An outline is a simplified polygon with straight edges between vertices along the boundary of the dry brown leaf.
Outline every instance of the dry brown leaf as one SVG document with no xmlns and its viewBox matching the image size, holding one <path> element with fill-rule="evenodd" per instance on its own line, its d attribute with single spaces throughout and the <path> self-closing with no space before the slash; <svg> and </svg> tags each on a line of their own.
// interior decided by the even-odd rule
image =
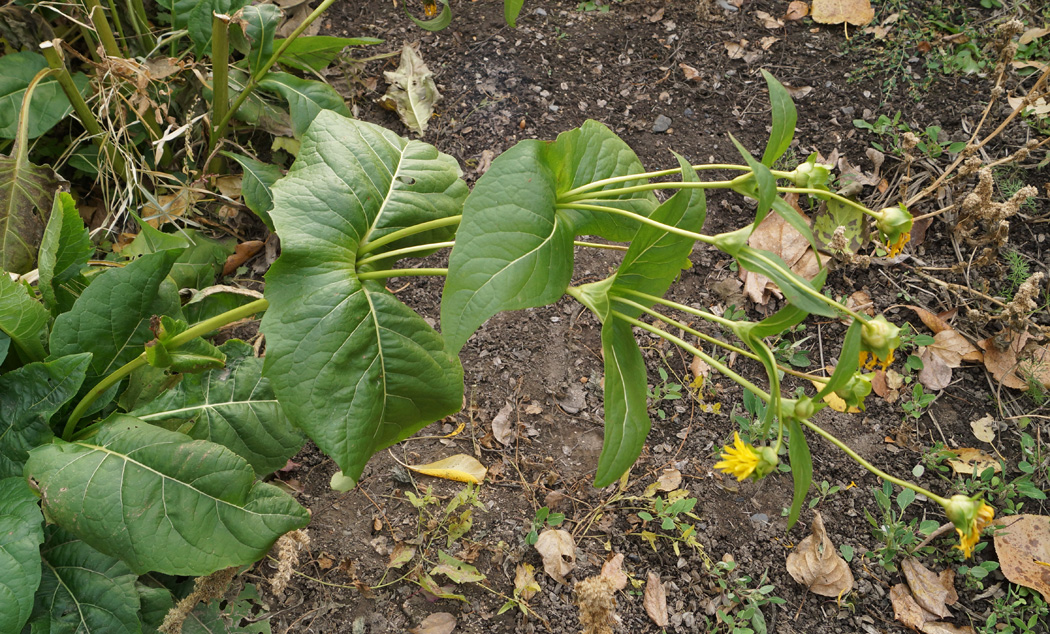
<svg viewBox="0 0 1050 634">
<path fill-rule="evenodd" d="M 516 421 L 510 421 L 511 415 L 514 409 L 513 404 L 508 402 L 499 411 L 494 418 L 491 424 L 493 435 L 498 442 L 505 446 L 511 445 L 516 437 Z"/>
<path fill-rule="evenodd" d="M 677 469 L 673 468 L 669 468 L 663 470 L 657 481 L 657 491 L 668 492 L 678 489 L 682 481 L 682 473 Z"/>
<path fill-rule="evenodd" d="M 946 601 L 949 597 L 949 590 L 943 586 L 944 578 L 924 567 L 917 559 L 909 557 L 902 561 L 902 570 L 909 587 L 917 603 L 925 610 L 941 618 L 951 617 L 951 613 L 946 606 Z"/>
<path fill-rule="evenodd" d="M 695 380 L 701 377 L 705 379 L 710 375 L 711 369 L 709 365 L 699 356 L 694 356 L 690 364 L 690 371 L 694 379 Z"/>
<path fill-rule="evenodd" d="M 875 312 L 872 298 L 868 292 L 861 290 L 853 293 L 847 298 L 846 305 L 850 310 L 863 313 L 873 317 Z"/>
<path fill-rule="evenodd" d="M 1023 114 L 1031 115 L 1044 116 L 1050 113 L 1050 104 L 1044 98 L 1040 97 L 1025 109 Z M 1023 105 L 1023 99 L 1019 97 L 1008 97 L 1007 100 L 1011 108 L 1016 109 Z"/>
<path fill-rule="evenodd" d="M 976 634 L 971 626 L 957 626 L 949 623 L 939 622 L 928 622 L 922 625 L 921 631 L 925 634 Z"/>
<path fill-rule="evenodd" d="M 689 65 L 684 63 L 680 63 L 679 67 L 683 70 L 686 81 L 699 81 L 702 79 L 699 71 L 695 68 Z"/>
<path fill-rule="evenodd" d="M 379 101 L 380 105 L 395 110 L 404 124 L 420 137 L 424 134 L 434 113 L 434 107 L 442 98 L 434 80 L 434 75 L 416 49 L 406 42 L 403 46 L 399 66 L 393 71 L 384 71 L 384 75 L 389 84 L 387 91 Z"/>
<path fill-rule="evenodd" d="M 923 625 L 931 615 L 924 611 L 919 605 L 905 584 L 900 583 L 893 586 L 890 591 L 890 598 L 894 611 L 894 618 L 907 627 L 916 630 L 921 630 Z"/>
<path fill-rule="evenodd" d="M 189 207 L 196 199 L 196 194 L 186 187 L 173 194 L 156 196 L 157 204 L 149 202 L 142 206 L 141 216 L 150 226 L 157 228 L 171 222 L 180 217 L 184 216 Z"/>
<path fill-rule="evenodd" d="M 234 253 L 229 256 L 224 264 L 222 275 L 225 276 L 235 273 L 237 269 L 263 249 L 265 243 L 262 241 L 254 240 L 237 244 Z"/>
<path fill-rule="evenodd" d="M 935 342 L 928 347 L 930 351 L 940 357 L 949 367 L 954 368 L 960 367 L 962 361 L 979 361 L 983 359 L 983 354 L 972 344 L 956 331 L 952 329 L 947 329 L 936 333 L 934 337 Z"/>
<path fill-rule="evenodd" d="M 863 26 L 869 24 L 874 18 L 874 11 L 869 0 L 813 0 L 812 7 L 812 19 L 816 22 L 822 24 L 839 24 L 846 23 L 856 26 Z"/>
<path fill-rule="evenodd" d="M 811 86 L 791 87 L 793 86 L 784 85 L 785 90 L 787 91 L 794 100 L 799 100 L 804 98 L 813 92 L 814 88 Z"/>
<path fill-rule="evenodd" d="M 995 428 L 993 416 L 987 415 L 982 418 L 971 422 L 970 425 L 975 437 L 982 442 L 990 443 L 994 440 L 995 434 Z"/>
<path fill-rule="evenodd" d="M 1023 333 L 1001 348 L 997 341 L 997 335 L 977 343 L 984 352 L 984 365 L 992 374 L 994 379 L 1007 387 L 1018 389 L 1023 389 L 1027 387 L 1027 383 L 1016 374 L 1018 363 L 1018 358 L 1028 339 L 1028 333 Z"/>
<path fill-rule="evenodd" d="M 738 42 L 729 41 L 723 43 L 730 59 L 740 59 L 744 57 L 746 52 L 746 48 L 749 42 L 745 39 L 743 39 Z"/>
<path fill-rule="evenodd" d="M 665 590 L 658 574 L 654 572 L 650 571 L 647 576 L 646 586 L 644 592 L 643 601 L 643 605 L 647 613 L 656 625 L 662 628 L 667 626 L 669 622 Z"/>
<path fill-rule="evenodd" d="M 285 18 L 276 31 L 277 38 L 286 38 L 301 25 L 312 12 L 309 1 L 305 1 L 295 4 L 291 10 L 284 12 Z M 319 33 L 323 20 L 314 20 L 302 33 L 303 36 L 314 36 Z"/>
<path fill-rule="evenodd" d="M 790 553 L 787 559 L 787 570 L 797 582 L 807 587 L 812 592 L 827 597 L 839 597 L 852 589 L 854 581 L 853 575 L 848 565 L 843 558 L 839 556 L 834 545 L 827 536 L 820 513 L 813 511 L 812 534 L 803 539 L 794 551 Z"/>
<path fill-rule="evenodd" d="M 561 584 L 567 584 L 565 577 L 574 569 L 576 557 L 575 552 L 575 544 L 571 534 L 566 531 L 557 529 L 547 529 L 541 533 L 535 545 L 543 560 L 545 572 Z"/>
<path fill-rule="evenodd" d="M 1019 363 L 1019 375 L 1026 377 L 1031 377 L 1035 380 L 1040 382 L 1045 388 L 1050 388 L 1050 346 L 1044 345 L 1035 349 L 1030 357 L 1023 360 Z M 1026 385 L 1025 389 L 1030 389 L 1026 380 Z"/>
<path fill-rule="evenodd" d="M 425 475 L 462 482 L 468 482 L 479 484 L 483 481 L 487 470 L 477 459 L 465 454 L 457 454 L 429 464 L 416 466 L 406 465 L 408 469 Z"/>
<path fill-rule="evenodd" d="M 445 612 L 437 612 L 429 615 L 421 622 L 419 626 L 408 630 L 412 634 L 451 634 L 454 630 L 456 626 L 456 619 L 452 614 Z"/>
<path fill-rule="evenodd" d="M 541 589 L 536 580 L 534 574 L 534 568 L 531 564 L 523 563 L 516 566 L 515 573 L 515 594 L 523 600 L 528 601 Z"/>
<path fill-rule="evenodd" d="M 942 331 L 953 329 L 943 318 L 921 307 L 913 305 L 907 305 L 906 307 L 914 311 L 924 324 L 936 334 Z"/>
<path fill-rule="evenodd" d="M 755 16 L 760 22 L 764 28 L 773 29 L 781 28 L 784 26 L 784 22 L 778 18 L 776 18 L 770 14 L 762 11 L 756 11 Z"/>
<path fill-rule="evenodd" d="M 952 368 L 939 356 L 934 353 L 929 347 L 925 347 L 920 352 L 919 357 L 923 364 L 923 367 L 918 374 L 918 379 L 921 384 L 927 388 L 934 391 L 945 389 L 950 384 L 952 376 Z"/>
<path fill-rule="evenodd" d="M 615 590 L 623 590 L 626 586 L 628 582 L 628 578 L 622 569 L 624 558 L 624 554 L 615 554 L 602 565 L 600 576 L 605 577 Z"/>
<path fill-rule="evenodd" d="M 774 44 L 781 39 L 773 36 L 762 37 L 759 43 L 762 50 L 767 50 Z"/>
<path fill-rule="evenodd" d="M 1020 60 L 1011 62 L 1011 66 L 1018 69 L 1029 68 L 1034 68 L 1040 72 L 1044 71 L 1049 65 L 1045 63 L 1036 61 L 1018 61 Z"/>
<path fill-rule="evenodd" d="M 817 260 L 805 236 L 797 231 L 778 214 L 770 213 L 754 231 L 748 240 L 749 246 L 774 253 L 783 259 L 795 273 L 807 279 L 813 279 L 819 270 Z M 739 275 L 744 284 L 743 294 L 757 304 L 762 305 L 766 304 L 774 292 L 778 298 L 782 294 L 768 278 L 741 268 Z"/>
<path fill-rule="evenodd" d="M 239 199 L 242 194 L 242 175 L 234 175 L 236 176 L 227 175 L 216 178 L 216 187 L 222 195 L 233 200 Z"/>
<path fill-rule="evenodd" d="M 1001 472 L 1001 466 L 996 459 L 979 449 L 973 448 L 960 448 L 951 450 L 956 457 L 949 460 L 949 463 L 955 473 L 968 475 L 979 474 L 991 466 L 996 474 Z"/>
<path fill-rule="evenodd" d="M 809 5 L 801 0 L 792 0 L 789 4 L 784 19 L 790 21 L 796 21 L 806 17 L 809 13 Z"/>
<path fill-rule="evenodd" d="M 1046 35 L 1050 34 L 1050 28 L 1031 28 L 1023 32 L 1018 41 L 1018 44 L 1022 46 L 1042 37 Z"/>
<path fill-rule="evenodd" d="M 994 544 L 1004 576 L 1011 582 L 1039 591 L 1045 600 L 1050 602 L 1050 517 L 1039 515 L 1018 515 L 1002 519 L 1003 528 L 995 533 Z"/>
</svg>

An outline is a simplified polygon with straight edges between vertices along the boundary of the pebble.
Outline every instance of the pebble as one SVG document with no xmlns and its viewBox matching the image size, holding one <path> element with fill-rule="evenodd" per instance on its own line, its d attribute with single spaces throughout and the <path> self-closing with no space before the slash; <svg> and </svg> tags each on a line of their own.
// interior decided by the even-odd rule
<svg viewBox="0 0 1050 634">
<path fill-rule="evenodd" d="M 750 516 L 751 521 L 757 523 L 766 524 L 769 522 L 769 518 L 767 514 L 763 513 L 757 513 Z"/>
<path fill-rule="evenodd" d="M 542 16 L 547 16 L 547 12 L 542 8 L 538 8 L 534 10 L 534 14 Z"/>
<path fill-rule="evenodd" d="M 658 115 L 652 127 L 652 131 L 655 133 L 659 133 L 666 132 L 670 128 L 672 121 L 670 118 L 664 115 Z"/>
</svg>

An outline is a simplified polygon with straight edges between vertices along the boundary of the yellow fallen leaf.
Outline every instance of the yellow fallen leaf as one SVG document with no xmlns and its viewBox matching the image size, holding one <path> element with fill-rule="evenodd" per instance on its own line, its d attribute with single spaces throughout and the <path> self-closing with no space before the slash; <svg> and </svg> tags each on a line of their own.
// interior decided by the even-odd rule
<svg viewBox="0 0 1050 634">
<path fill-rule="evenodd" d="M 857 407 L 848 407 L 844 399 L 832 392 L 823 397 L 824 402 L 836 412 L 860 413 L 862 410 Z M 827 382 L 814 379 L 809 379 L 813 386 L 819 391 L 823 389 Z"/>
<path fill-rule="evenodd" d="M 1039 591 L 1046 600 L 1050 600 L 1050 573 L 1046 570 L 1047 562 L 1050 558 L 1050 517 L 1038 515 L 1017 515 L 1002 518 L 1003 527 L 995 533 L 994 541 L 996 553 L 1001 564 L 1003 574 L 1010 582 Z"/>
<path fill-rule="evenodd" d="M 487 470 L 477 459 L 465 454 L 457 454 L 444 459 L 424 465 L 414 466 L 406 465 L 407 468 L 421 474 L 457 481 L 479 484 L 484 480 Z"/>
<path fill-rule="evenodd" d="M 949 460 L 949 463 L 955 473 L 967 475 L 979 475 L 990 466 L 996 474 L 1001 472 L 1002 467 L 997 460 L 979 449 L 973 448 L 960 448 L 950 451 L 957 457 Z"/>
<path fill-rule="evenodd" d="M 857 26 L 863 26 L 871 22 L 874 18 L 874 11 L 869 0 L 813 0 L 811 12 L 811 17 L 815 22 L 823 24 L 836 24 L 847 23 Z"/>
</svg>

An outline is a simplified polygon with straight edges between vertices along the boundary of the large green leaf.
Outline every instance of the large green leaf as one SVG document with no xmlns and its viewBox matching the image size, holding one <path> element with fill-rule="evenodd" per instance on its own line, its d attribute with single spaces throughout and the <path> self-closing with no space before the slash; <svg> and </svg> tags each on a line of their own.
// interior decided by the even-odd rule
<svg viewBox="0 0 1050 634">
<path fill-rule="evenodd" d="M 118 557 L 139 574 L 150 571 L 182 575 L 203 575 L 225 567 L 248 564 L 263 556 L 280 534 L 306 525 L 310 514 L 279 488 L 257 481 L 250 464 L 223 446 L 162 429 L 129 416 L 117 416 L 99 428 L 97 435 L 71 444 L 59 440 L 32 450 L 25 474 L 37 483 L 45 516 L 102 552 Z"/>
<path fill-rule="evenodd" d="M 68 311 L 87 285 L 87 281 L 80 272 L 95 251 L 90 236 L 76 208 L 73 198 L 67 193 L 61 192 L 55 199 L 41 245 L 38 258 L 39 278 L 38 286 L 45 305 L 54 314 Z"/>
<path fill-rule="evenodd" d="M 250 69 L 253 74 L 258 73 L 269 60 L 274 50 L 274 37 L 277 26 L 281 19 L 282 15 L 280 8 L 273 4 L 247 5 L 241 12 L 241 18 L 244 22 L 244 29 L 246 37 L 250 40 L 251 46 L 248 56 Z"/>
<path fill-rule="evenodd" d="M 87 381 L 90 385 L 142 353 L 144 344 L 155 337 L 150 330 L 150 319 L 155 315 L 181 316 L 177 287 L 166 277 L 181 251 L 174 249 L 143 256 L 121 268 L 111 269 L 99 275 L 76 301 L 71 310 L 58 316 L 55 321 L 50 340 L 51 353 L 54 358 L 83 351 L 93 353 Z"/>
<path fill-rule="evenodd" d="M 763 221 L 771 208 L 777 196 L 777 190 L 776 179 L 769 168 L 755 159 L 745 147 L 730 133 L 730 139 L 747 164 L 752 170 L 751 179 L 747 181 L 746 186 L 736 189 L 741 193 L 754 198 L 759 202 L 754 223 L 756 227 Z"/>
<path fill-rule="evenodd" d="M 547 148 L 545 159 L 553 172 L 558 197 L 570 190 L 604 179 L 641 173 L 645 171 L 636 154 L 627 144 L 604 125 L 594 120 L 588 120 L 580 127 L 561 134 Z M 637 222 L 619 215 L 599 212 L 576 210 L 564 210 L 566 217 L 572 224 L 576 235 L 597 235 L 612 241 L 626 241 L 632 239 L 639 226 Z M 652 192 L 635 192 L 614 197 L 597 199 L 598 204 L 648 216 L 659 203 Z M 610 190 L 644 184 L 645 180 L 639 179 L 606 185 L 596 191 Z"/>
<path fill-rule="evenodd" d="M 0 66 L 0 139 L 14 139 L 17 133 L 20 109 L 28 87 L 37 73 L 48 67 L 46 59 L 38 52 L 27 51 L 3 56 L 3 62 Z M 29 111 L 28 138 L 33 139 L 42 135 L 72 112 L 72 107 L 57 80 L 53 77 L 41 81 L 33 92 Z M 75 85 L 80 93 L 85 94 L 89 86 L 89 78 L 82 73 L 75 73 L 72 77 Z"/>
<path fill-rule="evenodd" d="M 255 213 L 272 232 L 273 222 L 268 213 L 273 206 L 271 187 L 284 175 L 280 168 L 274 165 L 268 164 L 231 152 L 222 152 L 223 155 L 234 160 L 241 165 L 243 170 L 242 181 L 242 193 L 245 203 L 251 211 Z"/>
<path fill-rule="evenodd" d="M 199 57 L 211 50 L 213 13 L 232 15 L 249 4 L 251 0 L 198 0 L 190 11 L 186 24 L 190 38 L 194 45 L 196 55 Z M 180 1 L 175 0 L 173 14 L 177 16 L 176 22 L 181 22 Z M 168 3 L 172 0 L 164 0 Z"/>
<path fill-rule="evenodd" d="M 479 326 L 498 312 L 539 306 L 555 302 L 566 290 L 573 270 L 573 236 L 595 234 L 611 240 L 631 240 L 640 223 L 611 213 L 557 208 L 559 197 L 573 189 L 601 179 L 640 173 L 643 168 L 632 150 L 602 124 L 589 120 L 581 128 L 561 134 L 555 142 L 522 141 L 497 158 L 467 197 L 442 299 L 442 330 L 450 349 L 457 352 Z M 648 216 L 657 205 L 650 191 L 599 199 L 590 202 Z M 625 183 L 605 185 L 604 190 L 642 183 L 634 179 Z"/>
<path fill-rule="evenodd" d="M 286 73 L 271 72 L 259 84 L 259 88 L 281 95 L 288 103 L 294 135 L 301 138 L 320 111 L 331 111 L 349 117 L 350 112 L 342 98 L 331 86 L 319 81 L 302 79 Z"/>
<path fill-rule="evenodd" d="M 260 476 L 271 473 L 284 466 L 303 444 L 303 436 L 290 425 L 274 395 L 268 379 L 262 377 L 262 360 L 254 357 L 252 347 L 242 341 L 230 340 L 219 348 L 226 356 L 226 368 L 187 376 L 175 387 L 131 413 L 143 420 L 181 431 L 194 438 L 208 440 L 225 446 L 247 460 Z"/>
<path fill-rule="evenodd" d="M 615 294 L 630 290 L 637 291 L 659 297 L 664 295 L 688 261 L 695 240 L 665 231 L 644 223 L 638 229 L 616 273 L 616 280 L 609 292 Z M 659 206 L 650 216 L 653 220 L 688 231 L 700 232 L 706 217 L 706 199 L 703 189 L 683 189 Z M 696 182 L 700 179 L 686 160 L 678 155 L 679 162 L 682 168 L 683 182 Z M 617 310 L 635 317 L 640 311 L 632 306 L 617 305 Z"/>
<path fill-rule="evenodd" d="M 814 298 L 813 294 L 801 289 L 807 287 L 815 291 L 812 284 L 791 271 L 789 266 L 778 256 L 772 253 L 745 245 L 733 255 L 744 269 L 769 277 L 784 294 L 788 301 L 806 312 L 831 317 L 836 317 L 838 313 L 826 302 Z"/>
<path fill-rule="evenodd" d="M 267 273 L 266 298 L 271 302 L 261 325 L 269 343 L 264 368 L 287 415 L 351 477 L 358 477 L 371 454 L 404 438 L 429 423 L 460 409 L 463 373 L 455 356 L 448 353 L 440 336 L 425 321 L 386 290 L 381 280 L 360 281 L 357 263 L 361 246 L 405 227 L 458 214 L 467 190 L 454 159 L 421 142 L 404 139 L 381 127 L 322 111 L 304 136 L 300 153 L 287 176 L 274 186 L 274 209 L 270 212 L 282 240 L 282 254 Z M 382 252 L 418 241 L 419 235 L 378 249 Z M 448 237 L 451 228 L 428 232 L 436 241 Z"/>
<path fill-rule="evenodd" d="M 43 360 L 46 355 L 43 342 L 49 317 L 48 311 L 30 294 L 30 290 L 25 284 L 13 281 L 6 273 L 0 270 L 0 329 L 13 341 L 24 362 Z"/>
<path fill-rule="evenodd" d="M 5 571 L 0 577 L 0 632 L 19 632 L 30 616 L 33 606 L 33 598 L 41 578 L 41 561 L 38 547 L 44 542 L 43 519 L 37 499 L 22 477 L 0 478 L 0 570 Z"/>
<path fill-rule="evenodd" d="M 76 395 L 84 380 L 90 359 L 88 354 L 66 356 L 47 363 L 32 363 L 0 376 L 0 478 L 22 475 L 24 465 L 31 449 L 49 441 L 53 436 L 49 423 L 52 416 Z"/>
<path fill-rule="evenodd" d="M 793 488 L 793 500 L 789 513 L 787 529 L 791 529 L 798 519 L 801 509 L 809 490 L 812 480 L 813 467 L 811 454 L 800 424 L 797 419 L 790 418 L 787 422 L 789 437 L 789 455 L 794 487 Z"/>
<path fill-rule="evenodd" d="M 384 40 L 369 37 L 349 38 L 330 36 L 300 36 L 290 43 L 279 58 L 278 63 L 305 71 L 310 71 L 319 73 L 328 67 L 341 52 L 348 47 L 381 44 Z M 274 40 L 274 47 L 278 48 L 284 44 L 284 40 Z"/>
<path fill-rule="evenodd" d="M 781 157 L 788 148 L 794 136 L 797 119 L 797 112 L 790 95 L 784 86 L 767 71 L 763 69 L 762 73 L 769 90 L 772 114 L 772 126 L 770 136 L 761 163 L 767 167 L 772 168 L 776 160 Z"/>
<path fill-rule="evenodd" d="M 619 319 L 608 319 L 603 325 L 601 336 L 605 370 L 604 389 L 605 426 L 603 446 L 595 479 L 595 486 L 603 487 L 615 481 L 634 464 L 640 454 L 651 425 L 647 409 L 646 366 L 629 324 Z"/>
<path fill-rule="evenodd" d="M 512 28 L 516 28 L 516 20 L 524 4 L 524 0 L 504 0 L 504 11 L 506 23 Z"/>
<path fill-rule="evenodd" d="M 32 633 L 50 633 L 61 632 L 76 633 L 103 632 L 115 634 L 136 634 L 141 631 L 138 616 L 140 602 L 135 583 L 136 575 L 120 559 L 102 553 L 58 527 L 50 526 L 46 529 L 47 539 L 41 551 L 43 559 L 43 572 L 30 623 Z"/>
</svg>

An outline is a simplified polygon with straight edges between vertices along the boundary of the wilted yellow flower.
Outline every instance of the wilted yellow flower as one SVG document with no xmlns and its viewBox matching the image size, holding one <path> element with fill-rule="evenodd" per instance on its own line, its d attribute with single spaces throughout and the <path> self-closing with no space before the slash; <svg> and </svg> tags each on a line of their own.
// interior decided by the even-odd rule
<svg viewBox="0 0 1050 634">
<path fill-rule="evenodd" d="M 734 441 L 733 446 L 725 446 L 721 454 L 722 460 L 713 466 L 729 475 L 734 475 L 739 481 L 743 481 L 753 473 L 761 460 L 761 455 L 755 447 L 742 441 L 738 432 L 734 432 Z"/>
<path fill-rule="evenodd" d="M 897 256 L 902 252 L 904 247 L 910 240 L 911 235 L 910 232 L 906 232 L 899 235 L 895 241 L 891 242 L 887 242 L 886 247 L 888 251 L 888 256 L 892 258 Z"/>
<path fill-rule="evenodd" d="M 894 362 L 894 353 L 891 351 L 886 359 L 881 359 L 867 351 L 862 350 L 859 354 L 859 368 L 870 371 L 878 368 L 884 371 Z"/>
<path fill-rule="evenodd" d="M 431 18 L 435 17 L 439 12 L 437 4 L 434 0 L 424 0 L 424 12 L 427 18 Z"/>
<path fill-rule="evenodd" d="M 994 509 L 982 500 L 961 495 L 951 497 L 946 508 L 946 514 L 955 526 L 961 542 L 956 548 L 962 550 L 966 558 L 971 557 L 973 549 L 980 540 L 981 532 L 994 520 Z"/>
</svg>

